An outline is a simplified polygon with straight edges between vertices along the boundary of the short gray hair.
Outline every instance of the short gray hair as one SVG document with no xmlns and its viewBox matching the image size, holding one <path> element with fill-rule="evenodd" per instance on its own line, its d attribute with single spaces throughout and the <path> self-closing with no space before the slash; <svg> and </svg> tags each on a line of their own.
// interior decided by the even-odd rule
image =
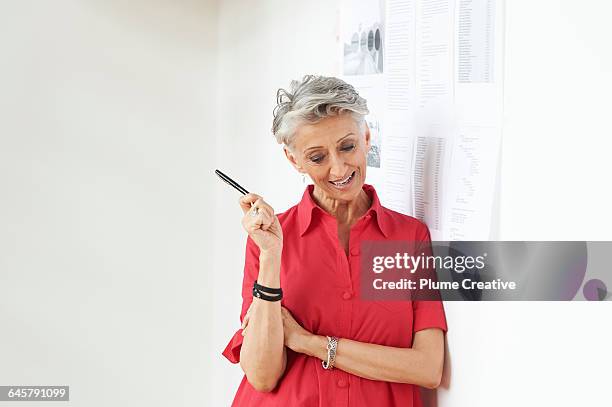
<svg viewBox="0 0 612 407">
<path fill-rule="evenodd" d="M 293 80 L 290 85 L 290 90 L 278 89 L 277 94 L 277 105 L 273 112 L 274 117 L 272 131 L 278 143 L 290 146 L 293 140 L 297 127 L 303 124 L 314 124 L 327 117 L 335 116 L 344 112 L 350 112 L 362 131 L 365 127 L 365 117 L 369 112 L 366 100 L 360 96 L 353 86 L 338 78 L 312 75 L 305 75 L 301 81 Z"/>
</svg>

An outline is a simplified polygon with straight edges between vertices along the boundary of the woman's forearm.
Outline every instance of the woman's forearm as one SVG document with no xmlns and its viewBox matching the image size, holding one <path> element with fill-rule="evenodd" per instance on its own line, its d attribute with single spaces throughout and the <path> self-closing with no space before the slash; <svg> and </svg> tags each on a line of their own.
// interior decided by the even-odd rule
<svg viewBox="0 0 612 407">
<path fill-rule="evenodd" d="M 245 333 L 240 353 L 240 364 L 247 377 L 248 382 L 259 391 L 270 391 L 275 387 L 277 382 L 284 372 L 286 357 L 284 350 L 283 324 L 281 316 L 281 301 L 272 302 L 254 298 L 251 307 L 248 328 Z M 280 287 L 280 254 L 271 254 L 261 253 L 260 258 L 260 266 L 258 278 L 258 283 L 270 287 Z"/>
<path fill-rule="evenodd" d="M 426 351 L 409 348 L 399 348 L 355 341 L 341 338 L 338 344 L 334 367 L 367 379 L 403 383 L 410 383 L 433 389 L 438 386 L 441 379 L 443 363 L 443 344 L 439 351 Z M 324 361 L 327 357 L 327 337 L 318 335 L 311 335 L 303 340 L 301 352 Z"/>
</svg>

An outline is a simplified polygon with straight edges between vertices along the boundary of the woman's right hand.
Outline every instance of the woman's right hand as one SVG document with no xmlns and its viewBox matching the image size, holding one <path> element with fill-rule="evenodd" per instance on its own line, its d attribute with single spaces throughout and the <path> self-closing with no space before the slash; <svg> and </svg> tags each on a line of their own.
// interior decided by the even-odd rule
<svg viewBox="0 0 612 407">
<path fill-rule="evenodd" d="M 241 197 L 239 202 L 244 214 L 242 221 L 242 225 L 251 238 L 257 245 L 261 252 L 266 252 L 280 254 L 282 250 L 283 240 L 282 228 L 278 219 L 274 212 L 273 208 L 268 204 L 258 195 L 250 193 Z M 254 215 L 255 208 L 257 208 L 257 215 Z"/>
</svg>

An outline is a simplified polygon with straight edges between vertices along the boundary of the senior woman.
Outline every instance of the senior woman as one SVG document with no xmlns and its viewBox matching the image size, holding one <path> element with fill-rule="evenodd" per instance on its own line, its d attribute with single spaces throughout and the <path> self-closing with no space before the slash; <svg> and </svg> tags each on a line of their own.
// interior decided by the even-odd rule
<svg viewBox="0 0 612 407">
<path fill-rule="evenodd" d="M 236 332 L 223 353 L 233 363 L 239 363 L 245 374 L 234 399 L 233 406 L 320 406 L 421 406 L 418 387 L 436 388 L 440 383 L 444 357 L 444 333 L 448 329 L 441 301 L 405 301 L 393 304 L 389 301 L 363 301 L 358 296 L 361 241 L 407 240 L 430 243 L 427 226 L 413 218 L 382 207 L 374 187 L 365 183 L 367 153 L 370 147 L 370 133 L 364 118 L 368 111 L 366 102 L 351 85 L 334 77 L 307 76 L 301 81 L 292 81 L 290 91 L 279 88 L 272 129 L 276 140 L 284 146 L 285 155 L 295 169 L 311 178 L 313 185 L 308 185 L 300 202 L 283 213 L 275 215 L 273 208 L 257 195 L 248 193 L 239 200 L 244 214 L 242 224 L 248 234 L 242 293 L 241 329 Z"/>
</svg>

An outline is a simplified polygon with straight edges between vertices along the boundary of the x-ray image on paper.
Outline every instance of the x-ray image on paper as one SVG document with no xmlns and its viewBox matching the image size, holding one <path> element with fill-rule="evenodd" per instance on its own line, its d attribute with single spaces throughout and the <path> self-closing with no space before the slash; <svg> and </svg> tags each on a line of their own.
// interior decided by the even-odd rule
<svg viewBox="0 0 612 407">
<path fill-rule="evenodd" d="M 380 124 L 378 120 L 374 117 L 369 117 L 366 119 L 370 132 L 370 137 L 371 147 L 368 153 L 367 158 L 367 166 L 377 168 L 381 168 L 381 143 Z"/>
<path fill-rule="evenodd" d="M 344 51 L 343 64 L 343 75 L 366 75 L 383 73 L 384 35 L 384 1 L 380 0 L 371 1 L 356 1 L 346 0 L 347 7 L 344 8 L 342 37 Z"/>
</svg>

